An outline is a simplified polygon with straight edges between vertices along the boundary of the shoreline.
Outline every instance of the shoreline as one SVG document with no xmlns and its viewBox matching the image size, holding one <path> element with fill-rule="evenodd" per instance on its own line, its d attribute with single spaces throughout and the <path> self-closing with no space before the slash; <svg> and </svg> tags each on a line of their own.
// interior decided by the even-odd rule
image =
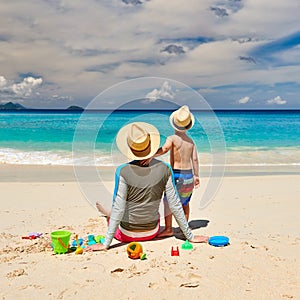
<svg viewBox="0 0 300 300">
<path fill-rule="evenodd" d="M 0 182 L 76 182 L 77 180 L 74 168 L 73 166 L 50 165 L 33 165 L 11 164 L 0 164 Z M 300 166 L 296 165 L 282 165 L 278 166 L 226 166 L 224 171 L 221 167 L 215 169 L 212 177 L 229 177 L 262 176 L 270 176 L 300 175 Z M 94 177 L 89 181 L 94 182 L 101 180 L 104 181 L 113 181 L 116 168 L 112 166 L 102 167 L 97 166 L 96 171 L 99 175 Z M 210 167 L 200 165 L 200 178 L 208 178 L 210 175 Z M 95 167 L 80 166 L 75 168 L 77 173 L 82 171 L 95 170 Z"/>
</svg>

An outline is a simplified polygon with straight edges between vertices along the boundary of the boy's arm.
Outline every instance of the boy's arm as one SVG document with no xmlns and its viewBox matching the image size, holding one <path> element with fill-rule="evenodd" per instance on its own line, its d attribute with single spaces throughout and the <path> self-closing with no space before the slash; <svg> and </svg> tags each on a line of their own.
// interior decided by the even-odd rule
<svg viewBox="0 0 300 300">
<path fill-rule="evenodd" d="M 158 149 L 155 155 L 154 156 L 154 157 L 162 155 L 166 153 L 171 149 L 173 142 L 172 143 L 172 138 L 170 137 L 168 137 L 164 145 Z"/>
<path fill-rule="evenodd" d="M 197 150 L 195 144 L 193 147 L 192 158 L 192 162 L 194 177 L 194 184 L 195 188 L 198 188 L 200 186 L 199 169 L 199 163 Z"/>
<path fill-rule="evenodd" d="M 156 153 L 151 157 L 145 160 L 142 160 L 141 163 L 143 165 L 148 165 L 153 158 L 164 154 L 168 152 L 171 148 L 173 143 L 171 138 L 169 137 L 168 137 L 164 145 L 158 149 Z"/>
</svg>

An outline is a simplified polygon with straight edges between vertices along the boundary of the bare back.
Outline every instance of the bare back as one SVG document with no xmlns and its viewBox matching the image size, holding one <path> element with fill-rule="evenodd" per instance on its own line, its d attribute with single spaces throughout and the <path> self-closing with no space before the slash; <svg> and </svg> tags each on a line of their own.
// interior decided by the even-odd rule
<svg viewBox="0 0 300 300">
<path fill-rule="evenodd" d="M 172 143 L 172 147 L 170 149 L 170 163 L 173 169 L 180 169 L 184 170 L 193 169 L 193 166 L 192 161 L 196 151 L 195 146 L 193 140 L 184 133 L 178 132 L 177 134 L 177 132 L 173 135 L 168 137 L 168 141 Z"/>
</svg>

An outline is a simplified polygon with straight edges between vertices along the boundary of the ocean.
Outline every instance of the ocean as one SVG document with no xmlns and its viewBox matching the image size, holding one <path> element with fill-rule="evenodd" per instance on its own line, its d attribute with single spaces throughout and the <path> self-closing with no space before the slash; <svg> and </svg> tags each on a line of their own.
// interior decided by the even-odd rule
<svg viewBox="0 0 300 300">
<path fill-rule="evenodd" d="M 127 160 L 116 149 L 115 138 L 118 130 L 124 125 L 130 122 L 137 121 L 149 122 L 157 127 L 161 134 L 161 144 L 163 144 L 167 136 L 173 134 L 173 130 L 169 122 L 170 111 L 138 111 L 92 112 L 34 111 L 6 112 L 2 111 L 0 115 L 0 164 L 54 165 L 78 165 L 115 166 Z M 195 142 L 199 155 L 201 165 L 210 165 L 214 163 L 211 158 L 214 153 L 224 153 L 226 166 L 300 166 L 300 111 L 226 111 L 212 112 L 198 111 L 194 112 L 195 118 L 195 126 L 188 132 Z M 168 162 L 168 154 L 161 158 Z"/>
</svg>

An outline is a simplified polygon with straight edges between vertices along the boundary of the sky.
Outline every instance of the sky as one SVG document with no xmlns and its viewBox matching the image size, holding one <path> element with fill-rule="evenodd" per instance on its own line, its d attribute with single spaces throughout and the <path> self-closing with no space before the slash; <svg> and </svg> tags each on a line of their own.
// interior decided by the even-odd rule
<svg viewBox="0 0 300 300">
<path fill-rule="evenodd" d="M 161 99 L 184 104 L 184 99 L 179 98 L 172 83 L 179 82 L 191 88 L 201 95 L 212 109 L 300 109 L 300 0 L 169 0 L 17 0 L 0 2 L 0 103 L 15 102 L 31 108 L 65 108 L 75 104 L 87 108 L 95 97 L 108 89 L 117 89 L 120 83 L 145 77 L 157 77 L 163 79 L 145 85 L 142 93 L 151 105 L 160 103 Z M 100 103 L 101 108 L 116 107 L 134 96 L 123 96 Z"/>
</svg>

